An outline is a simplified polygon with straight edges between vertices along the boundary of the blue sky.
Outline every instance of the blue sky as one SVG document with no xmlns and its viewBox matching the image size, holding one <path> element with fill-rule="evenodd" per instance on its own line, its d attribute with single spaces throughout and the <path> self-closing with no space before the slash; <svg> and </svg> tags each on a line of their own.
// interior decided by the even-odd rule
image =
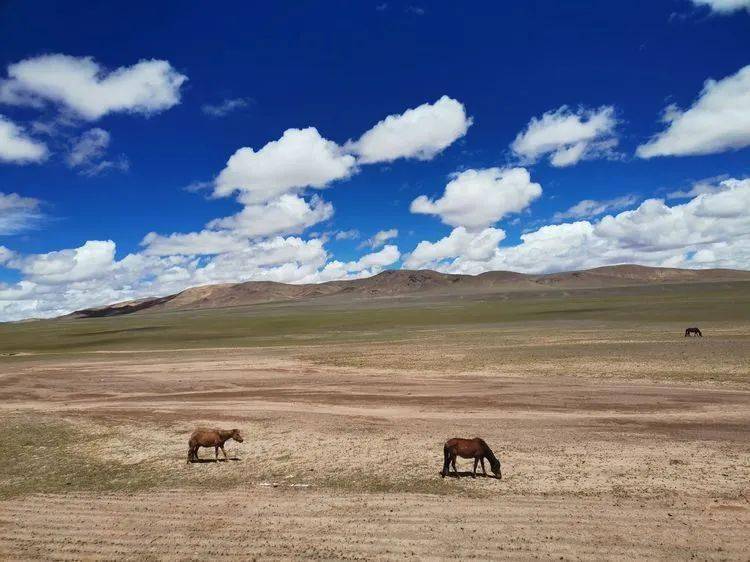
<svg viewBox="0 0 750 562">
<path fill-rule="evenodd" d="M 494 269 L 550 271 L 628 262 L 681 267 L 750 267 L 749 181 L 750 66 L 750 0 L 679 0 L 616 2 L 339 2 L 241 3 L 220 7 L 184 2 L 130 2 L 126 11 L 108 2 L 1 1 L 0 7 L 0 320 L 53 315 L 81 307 L 175 291 L 197 284 L 260 279 L 302 283 L 368 275 L 389 267 L 430 268 L 469 274 Z"/>
</svg>

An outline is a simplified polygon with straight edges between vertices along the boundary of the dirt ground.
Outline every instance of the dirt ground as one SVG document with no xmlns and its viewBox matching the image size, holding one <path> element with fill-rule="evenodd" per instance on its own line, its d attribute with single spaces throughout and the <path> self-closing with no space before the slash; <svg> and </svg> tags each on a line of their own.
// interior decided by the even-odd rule
<svg viewBox="0 0 750 562">
<path fill-rule="evenodd" d="M 456 558 L 503 559 L 750 559 L 750 351 L 744 331 L 694 341 L 591 332 L 539 334 L 538 347 L 522 355 L 513 340 L 489 350 L 465 334 L 443 343 L 428 339 L 422 346 L 392 344 L 390 355 L 375 347 L 217 349 L 13 356 L 0 360 L 0 426 L 4 451 L 0 463 L 0 556 L 9 559 L 204 559 L 208 557 L 349 559 Z M 441 479 L 442 443 L 450 436 L 483 436 L 501 460 L 503 478 L 470 477 L 471 460 L 458 461 L 463 476 Z M 201 449 L 202 463 L 186 464 L 187 438 L 195 426 L 237 427 L 246 435 L 244 444 L 229 442 L 230 462 L 213 462 L 213 451 Z M 648 360 L 664 369 L 644 376 Z"/>
</svg>

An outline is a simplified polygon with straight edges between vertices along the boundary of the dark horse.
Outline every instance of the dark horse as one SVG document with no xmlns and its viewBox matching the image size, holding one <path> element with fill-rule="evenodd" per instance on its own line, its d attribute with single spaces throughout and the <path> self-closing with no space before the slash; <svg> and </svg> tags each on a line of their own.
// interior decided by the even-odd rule
<svg viewBox="0 0 750 562">
<path fill-rule="evenodd" d="M 695 327 L 690 327 L 685 330 L 685 332 L 684 337 L 695 336 L 702 337 L 702 334 L 699 328 Z"/>
<path fill-rule="evenodd" d="M 447 441 L 444 446 L 444 463 L 441 475 L 444 477 L 449 474 L 450 465 L 452 465 L 454 473 L 459 476 L 456 466 L 456 460 L 457 456 L 464 458 L 474 458 L 474 463 L 472 477 L 476 477 L 477 466 L 481 460 L 483 474 L 486 475 L 486 471 L 484 462 L 485 458 L 489 461 L 492 472 L 499 478 L 502 478 L 500 462 L 487 444 L 483 439 L 477 437 L 473 439 L 454 438 Z"/>
</svg>

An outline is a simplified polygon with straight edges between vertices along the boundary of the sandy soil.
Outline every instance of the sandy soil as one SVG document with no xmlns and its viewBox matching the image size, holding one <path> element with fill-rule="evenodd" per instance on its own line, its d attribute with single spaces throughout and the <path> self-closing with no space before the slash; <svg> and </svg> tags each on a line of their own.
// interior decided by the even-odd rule
<svg viewBox="0 0 750 562">
<path fill-rule="evenodd" d="M 202 558 L 227 555 L 243 558 L 390 559 L 402 558 L 561 559 L 748 559 L 750 518 L 750 386 L 738 381 L 739 366 L 728 383 L 637 379 L 642 362 L 633 362 L 633 378 L 551 374 L 529 364 L 499 364 L 496 369 L 477 371 L 395 369 L 388 367 L 333 366 L 298 358 L 283 350 L 204 350 L 5 358 L 0 365 L 0 420 L 59 420 L 86 436 L 63 452 L 83 465 L 93 459 L 149 476 L 146 487 L 126 489 L 117 484 L 94 491 L 70 477 L 69 490 L 50 487 L 46 493 L 14 493 L 13 483 L 0 472 L 7 494 L 0 504 L 0 556 L 13 559 L 158 558 Z M 451 436 L 485 437 L 503 462 L 503 478 L 440 478 L 443 441 Z M 247 437 L 243 444 L 230 443 L 231 462 L 185 464 L 186 438 L 196 425 L 239 427 Z M 596 372 L 597 348 L 583 340 L 578 358 Z M 44 459 L 44 442 L 31 451 Z M 201 450 L 201 457 L 210 461 L 214 451 Z M 470 460 L 459 466 L 468 472 Z"/>
</svg>

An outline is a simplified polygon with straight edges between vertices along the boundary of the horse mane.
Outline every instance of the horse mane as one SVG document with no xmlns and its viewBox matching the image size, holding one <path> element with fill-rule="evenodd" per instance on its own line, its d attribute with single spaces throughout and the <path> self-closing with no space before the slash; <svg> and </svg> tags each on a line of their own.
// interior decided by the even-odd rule
<svg viewBox="0 0 750 562">
<path fill-rule="evenodd" d="M 481 438 L 477 438 L 479 442 L 482 446 L 489 461 L 492 468 L 499 467 L 500 463 L 499 459 L 495 456 L 493 452 L 487 443 Z"/>
</svg>

